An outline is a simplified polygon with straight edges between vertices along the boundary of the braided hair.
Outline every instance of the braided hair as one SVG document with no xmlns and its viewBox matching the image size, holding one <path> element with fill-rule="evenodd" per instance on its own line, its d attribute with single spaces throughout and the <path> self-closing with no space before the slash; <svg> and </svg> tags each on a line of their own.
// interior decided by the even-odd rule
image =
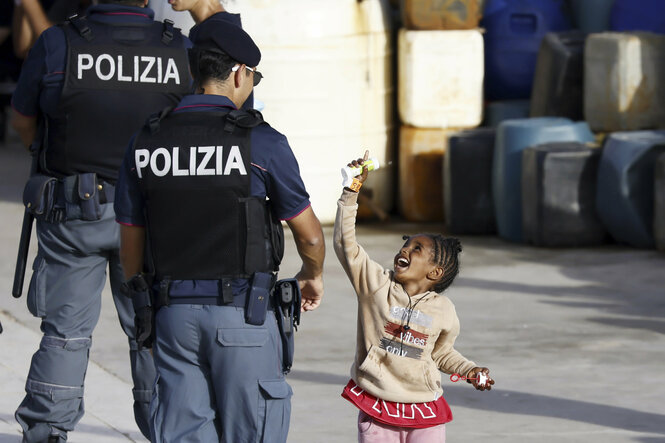
<svg viewBox="0 0 665 443">
<path fill-rule="evenodd" d="M 433 243 L 433 253 L 431 262 L 442 267 L 444 271 L 440 280 L 434 284 L 432 290 L 438 293 L 441 293 L 450 286 L 457 275 L 459 271 L 459 254 L 462 250 L 461 242 L 457 238 L 449 237 L 445 237 L 439 234 L 424 233 L 426 234 L 419 234 L 427 237 L 431 239 Z M 403 239 L 407 240 L 411 237 L 404 234 Z"/>
</svg>

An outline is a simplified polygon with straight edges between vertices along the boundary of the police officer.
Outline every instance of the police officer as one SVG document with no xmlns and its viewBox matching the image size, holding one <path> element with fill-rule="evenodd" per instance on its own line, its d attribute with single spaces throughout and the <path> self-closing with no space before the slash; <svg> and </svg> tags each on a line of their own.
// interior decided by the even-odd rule
<svg viewBox="0 0 665 443">
<path fill-rule="evenodd" d="M 241 27 L 219 21 L 202 22 L 190 54 L 190 66 L 199 94 L 185 96 L 175 109 L 153 116 L 128 149 L 120 174 L 115 203 L 117 221 L 121 223 L 121 255 L 128 285 L 133 292 L 138 321 L 150 329 L 150 317 L 141 313 L 155 308 L 153 351 L 158 374 L 153 415 L 153 441 L 246 442 L 264 441 L 285 442 L 289 426 L 291 389 L 283 376 L 282 342 L 275 314 L 276 299 L 269 296 L 281 256 L 281 225 L 276 219 L 285 220 L 293 233 L 303 265 L 296 278 L 302 291 L 302 311 L 317 308 L 323 295 L 322 268 L 325 249 L 322 231 L 300 176 L 297 163 L 285 137 L 265 123 L 258 112 L 237 110 L 263 76 L 255 69 L 261 59 L 259 49 Z M 153 297 L 148 297 L 147 285 L 151 285 Z M 150 275 L 143 275 L 145 261 Z"/>
<path fill-rule="evenodd" d="M 173 0 L 169 2 L 173 11 L 188 11 L 195 24 L 190 30 L 189 37 L 193 42 L 195 38 L 201 23 L 212 20 L 217 20 L 230 23 L 242 27 L 241 18 L 240 14 L 228 12 L 221 3 L 220 0 Z M 254 95 L 253 91 L 240 108 L 244 110 L 249 110 L 254 108 Z M 262 108 L 256 107 L 260 110 Z"/>
<path fill-rule="evenodd" d="M 33 357 L 26 384 L 26 396 L 16 412 L 16 418 L 22 427 L 25 442 L 64 441 L 83 415 L 83 388 L 92 332 L 99 318 L 102 290 L 106 281 L 107 264 L 114 300 L 123 330 L 128 337 L 132 370 L 135 419 L 142 433 L 149 438 L 149 407 L 155 376 L 153 361 L 149 350 L 140 351 L 135 339 L 134 316 L 131 300 L 119 293 L 123 277 L 119 256 L 120 233 L 113 210 L 114 186 L 128 140 L 154 110 L 173 104 L 191 89 L 186 48 L 191 43 L 168 23 L 155 23 L 143 0 L 104 0 L 87 10 L 87 17 L 75 17 L 64 25 L 50 28 L 41 35 L 25 62 L 12 101 L 15 112 L 13 123 L 26 146 L 32 143 L 39 156 L 39 173 L 31 177 L 24 192 L 24 199 L 36 213 L 39 246 L 28 293 L 28 306 L 32 314 L 41 318 L 42 342 Z"/>
</svg>

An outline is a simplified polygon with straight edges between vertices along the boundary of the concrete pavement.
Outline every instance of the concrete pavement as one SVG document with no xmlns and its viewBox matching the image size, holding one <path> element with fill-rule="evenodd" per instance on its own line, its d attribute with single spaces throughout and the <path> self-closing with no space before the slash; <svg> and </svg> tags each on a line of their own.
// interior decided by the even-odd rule
<svg viewBox="0 0 665 443">
<path fill-rule="evenodd" d="M 582 249 L 542 249 L 506 243 L 494 237 L 463 237 L 462 272 L 447 294 L 454 302 L 463 328 L 455 348 L 479 364 L 489 366 L 498 385 L 490 392 L 477 392 L 465 383 L 452 383 L 444 376 L 445 395 L 453 410 L 454 421 L 447 426 L 448 442 L 635 442 L 652 443 L 665 441 L 665 384 L 661 373 L 665 355 L 665 254 L 613 245 Z M 289 379 L 294 391 L 290 442 L 353 442 L 356 437 L 356 410 L 338 395 L 347 380 L 355 346 L 356 303 L 345 276 L 332 251 L 330 227 L 325 228 L 328 250 L 325 271 L 326 296 L 321 308 L 304 316 L 297 337 L 296 363 Z M 39 342 L 39 321 L 28 313 L 24 298 L 15 301 L 10 295 L 22 210 L 19 200 L 29 161 L 14 136 L 7 145 L 0 145 L 0 303 L 0 318 L 5 330 L 0 337 L 0 442 L 20 442 L 20 431 L 12 415 L 22 397 L 29 361 Z M 68 440 L 75 443 L 143 441 L 133 421 L 127 345 L 118 323 L 107 287 L 101 317 L 93 339 L 85 393 L 86 415 Z M 388 267 L 401 242 L 401 234 L 442 230 L 439 226 L 395 222 L 387 224 L 364 224 L 358 228 L 358 239 L 376 260 Z M 299 267 L 290 235 L 281 276 L 293 275 Z M 37 248 L 33 241 L 31 261 Z"/>
</svg>

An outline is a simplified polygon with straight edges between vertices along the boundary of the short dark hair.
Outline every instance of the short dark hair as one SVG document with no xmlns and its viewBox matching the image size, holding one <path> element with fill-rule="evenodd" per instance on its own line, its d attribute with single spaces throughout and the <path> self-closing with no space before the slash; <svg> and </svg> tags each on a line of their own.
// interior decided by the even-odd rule
<svg viewBox="0 0 665 443">
<path fill-rule="evenodd" d="M 433 289 L 436 293 L 441 293 L 450 286 L 459 272 L 459 254 L 462 250 L 461 242 L 457 238 L 449 237 L 445 237 L 440 234 L 425 233 L 419 234 L 430 238 L 433 242 L 433 252 L 431 262 L 443 268 L 443 274 L 440 280 L 434 284 Z M 410 236 L 404 235 L 402 239 L 408 240 Z"/>
<path fill-rule="evenodd" d="M 194 47 L 189 50 L 189 55 L 190 69 L 195 83 L 198 87 L 209 80 L 222 82 L 228 79 L 233 67 L 239 63 L 227 54 L 221 51 L 215 51 Z"/>
<path fill-rule="evenodd" d="M 99 0 L 99 3 L 106 4 L 119 4 L 128 6 L 143 7 L 145 3 L 144 0 Z"/>
</svg>

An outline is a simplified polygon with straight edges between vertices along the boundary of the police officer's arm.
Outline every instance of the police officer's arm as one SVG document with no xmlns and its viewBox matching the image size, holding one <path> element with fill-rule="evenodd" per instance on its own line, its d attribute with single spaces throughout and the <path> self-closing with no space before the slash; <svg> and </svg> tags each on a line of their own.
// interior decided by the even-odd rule
<svg viewBox="0 0 665 443">
<path fill-rule="evenodd" d="M 286 222 L 293 233 L 297 249 L 303 263 L 301 270 L 296 276 L 300 286 L 302 294 L 301 311 L 309 311 L 315 309 L 319 306 L 323 295 L 323 265 L 325 254 L 325 244 L 322 229 L 319 221 L 310 206 L 297 216 Z"/>
<path fill-rule="evenodd" d="M 12 125 L 19 135 L 23 143 L 27 148 L 32 143 L 37 131 L 37 123 L 40 113 L 40 98 L 43 86 L 42 81 L 47 72 L 46 60 L 48 52 L 46 40 L 42 37 L 37 42 L 31 50 L 29 55 L 23 63 L 16 87 L 12 95 L 11 104 L 13 110 Z M 58 36 L 54 35 L 51 41 L 55 43 L 59 42 Z M 64 42 L 64 33 L 61 36 Z"/>
<path fill-rule="evenodd" d="M 36 132 L 36 117 L 22 115 L 14 110 L 12 120 L 12 126 L 16 131 L 21 139 L 22 143 L 27 147 L 29 147 L 33 140 L 35 136 Z"/>
<path fill-rule="evenodd" d="M 129 280 L 133 276 L 139 273 L 143 270 L 144 251 L 145 241 L 145 227 L 121 225 L 120 230 L 121 237 L 120 258 L 123 269 L 125 280 Z"/>
<path fill-rule="evenodd" d="M 38 0 L 22 0 L 20 6 L 16 8 L 13 21 L 14 51 L 17 57 L 22 58 L 26 57 L 31 47 L 44 30 L 45 30 L 54 24 L 48 18 L 44 10 Z"/>
<path fill-rule="evenodd" d="M 132 137 L 119 170 L 114 204 L 116 219 L 120 224 L 121 243 L 120 248 L 120 258 L 123 269 L 125 280 L 129 280 L 133 276 L 143 271 L 145 236 L 146 232 L 144 227 L 142 199 L 138 186 L 133 151 L 134 137 Z"/>
</svg>

